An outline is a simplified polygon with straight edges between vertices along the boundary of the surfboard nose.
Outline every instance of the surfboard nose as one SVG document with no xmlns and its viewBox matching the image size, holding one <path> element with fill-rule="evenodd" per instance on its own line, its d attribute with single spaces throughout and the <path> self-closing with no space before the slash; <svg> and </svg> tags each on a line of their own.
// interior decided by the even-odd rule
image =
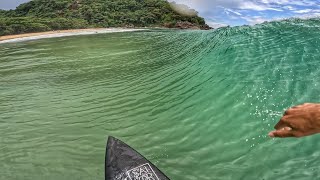
<svg viewBox="0 0 320 180">
<path fill-rule="evenodd" d="M 169 178 L 163 173 L 154 165 L 148 160 L 128 145 L 120 140 L 110 135 L 107 142 L 105 160 L 105 180 L 139 180 L 143 179 L 148 180 L 169 180 Z"/>
</svg>

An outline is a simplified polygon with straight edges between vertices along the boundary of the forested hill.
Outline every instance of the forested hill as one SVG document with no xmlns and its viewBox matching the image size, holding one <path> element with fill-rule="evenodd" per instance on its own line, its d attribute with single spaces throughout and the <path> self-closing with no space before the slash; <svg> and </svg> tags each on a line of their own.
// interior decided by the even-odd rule
<svg viewBox="0 0 320 180">
<path fill-rule="evenodd" d="M 196 28 L 205 29 L 209 28 L 205 23 L 204 19 L 198 16 L 197 12 L 183 5 L 178 5 L 174 3 L 170 3 L 165 0 L 34 0 L 20 5 L 14 10 L 5 11 L 0 9 L 0 35 L 17 34 L 22 33 L 69 29 L 81 28 L 102 27 L 157 27 L 180 28 Z M 179 13 L 173 9 L 179 9 Z"/>
</svg>

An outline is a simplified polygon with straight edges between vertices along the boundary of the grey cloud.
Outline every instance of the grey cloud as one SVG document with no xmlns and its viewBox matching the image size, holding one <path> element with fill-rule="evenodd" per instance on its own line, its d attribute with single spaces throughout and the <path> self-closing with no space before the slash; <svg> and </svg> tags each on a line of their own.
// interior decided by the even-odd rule
<svg viewBox="0 0 320 180">
<path fill-rule="evenodd" d="M 177 3 L 181 3 L 186 4 L 193 8 L 194 8 L 199 11 L 211 11 L 219 7 L 222 7 L 230 9 L 237 9 L 250 10 L 263 11 L 267 10 L 282 11 L 282 10 L 286 5 L 288 7 L 296 5 L 301 6 L 309 6 L 320 5 L 319 1 L 303 0 L 168 0 L 171 1 L 176 1 Z"/>
</svg>

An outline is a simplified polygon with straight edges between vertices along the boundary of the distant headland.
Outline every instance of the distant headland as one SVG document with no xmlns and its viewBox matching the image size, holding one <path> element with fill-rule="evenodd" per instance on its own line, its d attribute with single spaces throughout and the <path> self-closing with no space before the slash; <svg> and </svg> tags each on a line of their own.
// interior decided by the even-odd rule
<svg viewBox="0 0 320 180">
<path fill-rule="evenodd" d="M 204 18 L 198 16 L 198 12 L 184 5 L 169 2 L 165 0 L 79 0 L 34 0 L 20 5 L 14 10 L 0 10 L 0 36 L 39 32 L 76 29 L 97 28 L 108 28 L 112 27 L 125 28 L 136 28 L 145 27 L 149 28 L 156 27 L 170 28 L 189 29 L 211 29 L 205 22 Z"/>
</svg>

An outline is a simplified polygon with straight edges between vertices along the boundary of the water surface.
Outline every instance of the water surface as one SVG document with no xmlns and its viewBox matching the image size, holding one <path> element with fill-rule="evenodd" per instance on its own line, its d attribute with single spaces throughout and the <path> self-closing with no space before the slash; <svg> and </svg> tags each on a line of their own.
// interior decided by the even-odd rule
<svg viewBox="0 0 320 180">
<path fill-rule="evenodd" d="M 289 106 L 305 102 L 319 102 L 320 96 L 320 38 L 318 21 L 307 20 L 299 21 L 276 22 L 252 27 L 227 28 L 211 31 L 151 31 L 67 37 L 5 44 L 0 45 L 0 179 L 22 180 L 58 179 L 62 180 L 81 179 L 104 179 L 104 155 L 107 135 L 113 135 L 126 142 L 143 154 L 174 180 L 227 180 L 242 179 L 265 180 L 270 179 L 287 180 L 316 179 L 320 178 L 319 169 L 320 152 L 319 135 L 298 139 L 273 139 L 266 136 L 281 116 L 283 110 Z"/>
</svg>

